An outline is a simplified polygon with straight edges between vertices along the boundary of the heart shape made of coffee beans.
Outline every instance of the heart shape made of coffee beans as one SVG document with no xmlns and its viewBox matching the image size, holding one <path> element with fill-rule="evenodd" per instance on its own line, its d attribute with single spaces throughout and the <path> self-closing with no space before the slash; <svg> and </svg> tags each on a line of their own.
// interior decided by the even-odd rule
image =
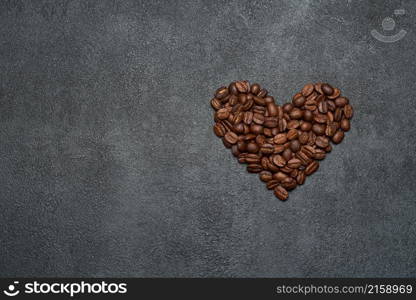
<svg viewBox="0 0 416 300">
<path fill-rule="evenodd" d="M 232 83 L 227 87 L 223 86 L 217 89 L 211 103 L 215 111 L 214 118 L 214 133 L 221 138 L 224 144 L 240 162 L 247 164 L 247 171 L 253 173 L 259 173 L 260 180 L 266 183 L 266 187 L 270 190 L 274 190 L 276 197 L 283 201 L 288 198 L 288 191 L 292 190 L 298 186 L 304 184 L 306 177 L 314 173 L 319 167 L 319 163 L 332 149 L 331 143 L 338 144 L 344 139 L 344 133 L 350 129 L 350 120 L 354 114 L 348 98 L 341 96 L 340 90 L 326 83 L 306 84 L 301 91 L 293 96 L 291 103 L 287 103 L 282 106 L 276 104 L 274 98 L 268 95 L 268 91 L 256 83 L 250 85 L 249 81 L 237 81 Z"/>
</svg>

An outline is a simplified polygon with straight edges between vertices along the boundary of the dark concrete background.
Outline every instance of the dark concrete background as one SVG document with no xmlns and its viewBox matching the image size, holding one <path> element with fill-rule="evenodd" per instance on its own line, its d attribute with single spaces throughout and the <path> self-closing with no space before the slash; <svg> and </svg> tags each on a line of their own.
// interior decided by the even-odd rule
<svg viewBox="0 0 416 300">
<path fill-rule="evenodd" d="M 416 3 L 411 1 L 193 1 L 20 1 L 0 1 L 0 276 L 343 276 L 416 276 L 416 222 L 415 39 Z M 355 107 L 352 129 L 305 185 L 291 192 L 289 202 L 279 202 L 254 175 L 246 173 L 212 132 L 212 112 L 209 102 L 214 89 L 237 78 L 262 83 L 280 103 L 285 102 L 308 81 L 327 81 L 342 89 Z M 382 31 L 381 22 L 385 16 L 393 16 L 397 23 L 394 34 L 401 28 L 409 31 L 403 40 L 391 44 L 380 43 L 369 34 L 371 29 Z M 394 16 L 393 10 L 406 9 L 406 16 Z"/>
</svg>

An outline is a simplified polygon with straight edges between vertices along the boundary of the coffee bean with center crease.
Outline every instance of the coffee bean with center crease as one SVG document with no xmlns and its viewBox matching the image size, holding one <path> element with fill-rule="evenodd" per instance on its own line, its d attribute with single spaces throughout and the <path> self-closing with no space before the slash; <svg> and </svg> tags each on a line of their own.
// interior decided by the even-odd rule
<svg viewBox="0 0 416 300">
<path fill-rule="evenodd" d="M 353 109 L 348 98 L 342 95 L 340 90 L 326 83 L 306 84 L 301 91 L 292 96 L 292 101 L 281 106 L 276 104 L 275 99 L 263 88 L 257 83 L 251 84 L 245 80 L 240 80 L 221 87 L 215 91 L 214 96 L 211 100 L 211 105 L 214 110 L 214 122 L 213 131 L 222 141 L 225 147 L 229 148 L 239 162 L 247 165 L 247 171 L 251 173 L 259 173 L 260 180 L 266 183 L 267 188 L 274 191 L 277 198 L 285 200 L 289 197 L 287 192 L 305 183 L 306 177 L 317 171 L 319 167 L 319 161 L 325 158 L 332 149 L 331 143 L 336 144 L 340 143 L 351 126 L 350 121 L 353 115 Z"/>
</svg>

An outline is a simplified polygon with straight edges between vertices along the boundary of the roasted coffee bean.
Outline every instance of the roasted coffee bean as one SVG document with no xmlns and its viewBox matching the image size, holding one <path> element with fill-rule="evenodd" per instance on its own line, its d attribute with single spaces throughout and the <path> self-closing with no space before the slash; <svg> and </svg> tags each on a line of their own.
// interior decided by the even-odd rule
<svg viewBox="0 0 416 300">
<path fill-rule="evenodd" d="M 259 174 L 260 180 L 264 182 L 267 182 L 273 179 L 272 174 L 271 172 L 267 171 L 261 171 Z"/>
<path fill-rule="evenodd" d="M 281 155 L 277 154 L 278 155 L 274 155 L 272 159 L 274 164 L 279 167 L 284 167 L 286 164 L 286 160 Z"/>
<path fill-rule="evenodd" d="M 291 150 L 288 148 L 284 150 L 282 154 L 283 158 L 287 161 L 291 159 L 292 158 L 292 154 L 293 154 Z"/>
<path fill-rule="evenodd" d="M 289 115 L 291 119 L 301 119 L 303 115 L 303 111 L 297 107 L 292 109 Z"/>
<path fill-rule="evenodd" d="M 287 134 L 287 136 L 286 134 L 288 140 L 290 140 L 290 141 L 298 138 L 298 131 L 295 129 L 290 129 Z"/>
<path fill-rule="evenodd" d="M 310 131 L 312 128 L 312 124 L 310 122 L 304 121 L 303 121 L 300 126 L 300 129 L 303 131 Z"/>
<path fill-rule="evenodd" d="M 252 94 L 256 95 L 260 92 L 261 88 L 259 84 L 255 83 L 253 85 L 252 83 L 250 90 Z"/>
<path fill-rule="evenodd" d="M 293 169 L 296 169 L 300 167 L 301 166 L 301 162 L 300 160 L 296 158 L 294 158 L 290 159 L 287 163 L 287 166 Z"/>
<path fill-rule="evenodd" d="M 301 92 L 304 97 L 306 97 L 310 95 L 314 90 L 314 85 L 312 84 L 308 84 L 303 87 Z"/>
<path fill-rule="evenodd" d="M 322 135 L 325 134 L 326 126 L 322 124 L 315 123 L 314 125 L 313 123 L 312 130 L 313 132 L 318 135 Z"/>
<path fill-rule="evenodd" d="M 290 129 L 295 129 L 299 127 L 300 126 L 300 122 L 297 120 L 292 120 L 287 123 L 287 128 Z"/>
<path fill-rule="evenodd" d="M 228 95 L 228 91 L 227 87 L 220 87 L 215 93 L 215 98 L 220 99 L 222 99 Z"/>
<path fill-rule="evenodd" d="M 314 159 L 321 160 L 325 158 L 326 154 L 327 153 L 323 150 L 319 149 L 315 149 L 314 155 Z"/>
<path fill-rule="evenodd" d="M 263 144 L 260 149 L 260 152 L 267 155 L 274 153 L 274 146 L 271 144 Z"/>
<path fill-rule="evenodd" d="M 228 109 L 226 108 L 222 108 L 217 111 L 216 115 L 220 120 L 224 120 L 228 118 L 230 113 Z"/>
<path fill-rule="evenodd" d="M 340 90 L 325 83 L 309 84 L 305 85 L 300 92 L 294 95 L 291 102 L 280 106 L 275 103 L 275 99 L 257 84 L 250 85 L 248 81 L 231 82 L 228 87 L 219 88 L 210 102 L 215 112 L 214 117 L 215 124 L 213 128 L 215 134 L 222 139 L 225 147 L 230 148 L 233 155 L 238 158 L 238 162 L 247 164 L 247 170 L 252 173 L 259 173 L 260 180 L 266 182 L 267 189 L 273 189 L 278 194 L 287 200 L 288 191 L 305 182 L 307 176 L 315 172 L 319 167 L 318 161 L 324 159 L 326 155 L 332 148 L 330 140 L 335 144 L 340 143 L 343 139 L 344 133 L 350 129 L 350 120 L 354 114 L 348 98 L 341 96 Z"/>
<path fill-rule="evenodd" d="M 283 201 L 287 200 L 288 196 L 288 192 L 287 191 L 284 187 L 280 186 L 278 186 L 274 188 L 274 192 L 277 198 L 281 200 L 282 201 Z"/>
<path fill-rule="evenodd" d="M 273 140 L 275 144 L 281 145 L 285 143 L 286 143 L 287 139 L 287 137 L 286 133 L 280 133 L 275 136 Z"/>
<path fill-rule="evenodd" d="M 271 190 L 278 186 L 279 185 L 279 181 L 273 179 L 269 181 L 266 184 L 267 189 Z"/>
<path fill-rule="evenodd" d="M 303 119 L 306 121 L 311 121 L 313 120 L 313 116 L 312 112 L 308 110 L 304 110 L 303 113 Z"/>
<path fill-rule="evenodd" d="M 318 147 L 322 148 L 326 148 L 329 144 L 329 139 L 324 136 L 318 136 L 316 139 L 315 143 Z"/>
<path fill-rule="evenodd" d="M 264 122 L 264 118 L 265 118 L 263 114 L 255 113 L 253 115 L 253 122 L 257 124 L 262 125 Z"/>
<path fill-rule="evenodd" d="M 272 103 L 267 103 L 267 110 L 269 114 L 269 116 L 274 117 L 278 116 L 278 111 L 277 106 L 273 103 L 275 102 L 270 102 Z"/>
<path fill-rule="evenodd" d="M 304 184 L 306 176 L 305 175 L 304 171 L 299 171 L 297 176 L 296 177 L 296 181 L 298 185 L 300 185 Z"/>
<path fill-rule="evenodd" d="M 236 144 L 238 141 L 238 137 L 234 132 L 230 131 L 225 134 L 224 139 L 230 144 Z"/>
<path fill-rule="evenodd" d="M 252 123 L 250 126 L 250 131 L 254 134 L 262 134 L 263 132 L 263 126 L 262 126 L 258 124 Z"/>
<path fill-rule="evenodd" d="M 290 144 L 290 148 L 292 152 L 296 152 L 300 150 L 301 146 L 301 145 L 298 139 L 294 139 L 296 140 L 292 140 Z"/>
<path fill-rule="evenodd" d="M 250 153 L 257 153 L 259 150 L 259 146 L 254 142 L 249 142 L 247 146 L 247 151 Z"/>
<path fill-rule="evenodd" d="M 343 109 L 344 114 L 347 119 L 351 119 L 353 115 L 353 111 L 352 106 L 348 104 L 349 105 L 346 105 Z"/>
<path fill-rule="evenodd" d="M 225 134 L 226 130 L 225 130 L 223 125 L 222 124 L 217 122 L 214 126 L 213 129 L 214 129 L 214 133 L 219 137 L 223 137 Z"/>
<path fill-rule="evenodd" d="M 289 103 L 285 103 L 287 104 L 283 105 L 282 110 L 283 108 L 283 112 L 290 113 L 293 108 L 293 104 Z"/>
<path fill-rule="evenodd" d="M 246 81 L 236 81 L 235 83 L 236 89 L 237 87 L 238 92 L 242 93 L 246 93 L 248 92 L 250 88 L 248 82 Z"/>
<path fill-rule="evenodd" d="M 322 92 L 327 95 L 332 95 L 334 91 L 332 87 L 329 84 L 325 83 L 321 85 Z"/>
<path fill-rule="evenodd" d="M 343 140 L 344 136 L 344 132 L 342 130 L 338 130 L 334 135 L 332 138 L 333 143 L 338 144 Z"/>
<path fill-rule="evenodd" d="M 350 121 L 347 119 L 342 119 L 340 123 L 340 125 L 341 129 L 345 131 L 349 131 L 350 129 Z"/>
<path fill-rule="evenodd" d="M 310 175 L 316 171 L 319 167 L 319 163 L 317 161 L 313 161 L 306 167 L 305 172 L 306 175 Z"/>
<path fill-rule="evenodd" d="M 278 121 L 276 117 L 265 117 L 264 119 L 264 123 L 263 125 L 268 128 L 274 128 L 278 126 Z"/>
<path fill-rule="evenodd" d="M 304 104 L 306 100 L 305 97 L 304 97 L 301 95 L 296 98 L 292 100 L 293 105 L 296 107 L 302 107 Z"/>
<path fill-rule="evenodd" d="M 309 134 L 307 132 L 303 132 L 300 134 L 298 139 L 301 144 L 305 144 L 308 142 Z"/>
<path fill-rule="evenodd" d="M 337 88 L 333 88 L 333 92 L 332 95 L 328 95 L 328 98 L 331 99 L 335 99 L 340 96 L 340 90 Z"/>
<path fill-rule="evenodd" d="M 335 105 L 339 107 L 343 107 L 349 103 L 349 100 L 347 98 L 343 97 L 339 97 L 335 99 Z"/>
<path fill-rule="evenodd" d="M 220 100 L 216 98 L 213 98 L 211 101 L 211 106 L 216 110 L 220 110 L 218 109 L 222 108 L 222 104 Z"/>
<path fill-rule="evenodd" d="M 247 167 L 247 171 L 251 173 L 258 173 L 262 171 L 262 168 L 260 164 L 249 164 Z"/>
</svg>

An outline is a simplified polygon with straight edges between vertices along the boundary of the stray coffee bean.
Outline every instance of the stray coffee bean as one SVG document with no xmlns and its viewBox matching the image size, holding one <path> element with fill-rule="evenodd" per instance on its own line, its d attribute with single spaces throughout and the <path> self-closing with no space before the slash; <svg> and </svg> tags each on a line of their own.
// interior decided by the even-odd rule
<svg viewBox="0 0 416 300">
<path fill-rule="evenodd" d="M 240 163 L 247 164 L 247 171 L 251 173 L 258 173 L 261 181 L 265 182 L 268 189 L 273 190 L 276 197 L 284 202 L 288 197 L 288 191 L 292 190 L 298 186 L 304 184 L 306 177 L 317 171 L 319 167 L 319 161 L 325 158 L 326 154 L 332 150 L 331 142 L 338 145 L 344 139 L 344 132 L 350 130 L 350 120 L 353 115 L 353 110 L 348 98 L 341 96 L 340 90 L 326 83 L 306 84 L 299 93 L 293 95 L 292 102 L 281 106 L 276 104 L 274 98 L 268 95 L 268 91 L 256 83 L 250 85 L 249 81 L 237 81 L 232 83 L 227 87 L 223 86 L 216 91 L 211 103 L 215 111 L 214 118 L 215 124 L 213 128 L 215 135 L 221 138 L 225 147 L 230 148 L 232 153 Z"/>
</svg>

